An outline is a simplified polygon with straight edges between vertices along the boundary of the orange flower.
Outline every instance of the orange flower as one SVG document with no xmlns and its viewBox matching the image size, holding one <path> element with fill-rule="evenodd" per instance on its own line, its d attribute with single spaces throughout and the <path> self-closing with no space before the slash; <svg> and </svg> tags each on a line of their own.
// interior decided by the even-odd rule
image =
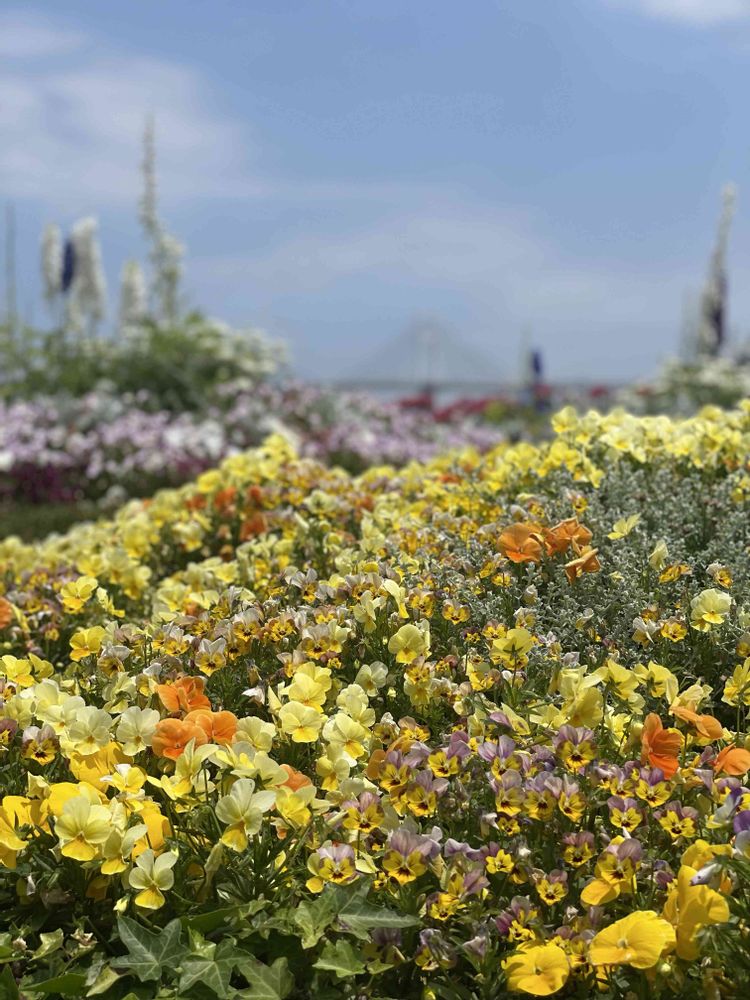
<svg viewBox="0 0 750 1000">
<path fill-rule="evenodd" d="M 584 551 L 574 559 L 565 564 L 565 572 L 568 580 L 571 584 L 583 574 L 598 572 L 601 567 L 597 557 L 598 549 L 591 548 Z"/>
<path fill-rule="evenodd" d="M 729 775 L 736 776 L 744 775 L 750 768 L 750 752 L 743 749 L 737 748 L 733 745 L 729 745 L 719 753 L 713 763 L 714 770 L 718 773 L 725 773 Z"/>
<path fill-rule="evenodd" d="M 574 517 L 563 520 L 544 532 L 545 542 L 548 553 L 552 555 L 564 552 L 572 545 L 582 547 L 588 544 L 592 538 L 592 533 Z"/>
<path fill-rule="evenodd" d="M 213 497 L 213 501 L 214 507 L 218 510 L 225 510 L 233 503 L 237 495 L 237 491 L 235 487 L 230 486 L 218 491 Z"/>
<path fill-rule="evenodd" d="M 658 715 L 651 713 L 646 718 L 642 734 L 642 744 L 641 763 L 649 763 L 653 766 L 661 769 L 667 779 L 672 778 L 678 769 L 678 757 L 682 744 L 682 737 L 676 729 L 665 729 Z"/>
<path fill-rule="evenodd" d="M 707 740 L 711 740 L 720 739 L 723 733 L 723 728 L 720 722 L 714 716 L 703 714 L 699 714 L 689 708 L 680 706 L 677 706 L 669 711 L 678 718 L 692 725 L 700 736 Z"/>
<path fill-rule="evenodd" d="M 289 776 L 287 780 L 281 784 L 284 787 L 289 787 L 292 791 L 296 791 L 300 788 L 307 786 L 312 785 L 311 779 L 298 770 L 287 764 L 281 764 L 280 767 L 287 772 Z"/>
<path fill-rule="evenodd" d="M 153 752 L 158 756 L 175 760 L 180 757 L 191 740 L 195 740 L 195 745 L 200 746 L 207 743 L 208 739 L 204 730 L 199 726 L 185 720 L 173 719 L 163 719 L 158 723 L 153 737 L 152 746 Z"/>
<path fill-rule="evenodd" d="M 267 519 L 261 511 L 257 511 L 241 522 L 239 536 L 241 541 L 246 541 L 256 536 L 264 533 L 267 529 Z"/>
<path fill-rule="evenodd" d="M 542 555 L 542 539 L 541 530 L 538 525 L 532 525 L 517 523 L 505 529 L 499 537 L 499 545 L 507 558 L 514 562 L 519 563 L 527 561 L 540 562 Z"/>
<path fill-rule="evenodd" d="M 13 612 L 11 604 L 4 597 L 0 597 L 0 630 L 6 628 L 11 622 L 13 618 Z"/>
<path fill-rule="evenodd" d="M 189 712 L 184 721 L 199 727 L 204 732 L 206 739 L 202 742 L 209 742 L 228 745 L 232 742 L 237 730 L 238 721 L 235 715 L 228 711 L 214 712 L 204 709 Z"/>
<path fill-rule="evenodd" d="M 201 677 L 194 677 L 184 676 L 170 684 L 157 685 L 156 689 L 163 706 L 172 714 L 187 713 L 195 710 L 206 709 L 210 711 L 211 705 L 208 697 L 204 694 L 205 680 Z"/>
</svg>

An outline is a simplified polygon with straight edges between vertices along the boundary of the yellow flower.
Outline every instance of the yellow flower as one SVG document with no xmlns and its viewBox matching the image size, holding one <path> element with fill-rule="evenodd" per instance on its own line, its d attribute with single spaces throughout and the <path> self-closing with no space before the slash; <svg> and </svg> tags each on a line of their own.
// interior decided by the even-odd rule
<svg viewBox="0 0 750 1000">
<path fill-rule="evenodd" d="M 69 724 L 64 735 L 63 748 L 84 756 L 90 756 L 110 745 L 110 727 L 113 721 L 111 716 L 103 710 L 91 706 L 87 706 L 80 709 L 77 713 L 74 721 Z"/>
<path fill-rule="evenodd" d="M 612 530 L 607 536 L 609 539 L 618 540 L 623 538 L 630 534 L 635 527 L 641 520 L 641 514 L 635 514 L 616 521 L 613 526 Z"/>
<path fill-rule="evenodd" d="M 569 962 L 563 949 L 553 942 L 541 945 L 532 945 L 518 951 L 505 962 L 505 969 L 508 988 L 514 992 L 522 992 L 537 996 L 549 996 L 559 991 L 565 984 L 570 974 Z"/>
<path fill-rule="evenodd" d="M 426 622 L 421 622 L 419 626 L 411 623 L 403 625 L 390 639 L 388 645 L 389 651 L 395 656 L 398 663 L 411 664 L 417 657 L 427 655 L 430 647 L 430 638 L 429 627 Z"/>
<path fill-rule="evenodd" d="M 147 835 L 148 830 L 145 824 L 137 824 L 124 831 L 115 826 L 104 844 L 102 850 L 104 860 L 101 865 L 100 870 L 103 875 L 118 874 L 126 870 L 135 849 L 137 841 Z"/>
<path fill-rule="evenodd" d="M 174 874 L 172 870 L 178 859 L 178 855 L 173 852 L 167 852 L 157 857 L 150 848 L 141 853 L 136 860 L 135 864 L 128 877 L 129 884 L 132 888 L 140 890 L 136 896 L 134 901 L 137 906 L 152 910 L 159 909 L 165 902 L 164 891 L 170 889 L 174 884 Z"/>
<path fill-rule="evenodd" d="M 683 863 L 678 873 L 676 884 L 672 888 L 663 909 L 663 915 L 673 926 L 676 933 L 676 950 L 679 957 L 688 960 L 695 960 L 700 953 L 699 934 L 704 927 L 729 921 L 730 912 L 727 901 L 720 893 L 705 885 L 691 885 L 691 881 L 697 870 Z"/>
<path fill-rule="evenodd" d="M 746 706 L 750 705 L 750 657 L 747 657 L 743 664 L 737 666 L 733 672 L 732 676 L 726 681 L 722 698 L 725 703 L 735 706 L 740 702 Z"/>
<path fill-rule="evenodd" d="M 94 593 L 98 586 L 98 582 L 96 578 L 88 576 L 84 576 L 65 584 L 60 591 L 60 597 L 65 610 L 74 614 L 81 610 Z"/>
<path fill-rule="evenodd" d="M 592 964 L 609 966 L 628 965 L 640 969 L 652 968 L 661 958 L 667 952 L 675 946 L 675 931 L 671 924 L 653 911 L 635 911 L 599 932 L 592 940 L 589 951 L 589 959 Z"/>
<path fill-rule="evenodd" d="M 326 717 L 314 708 L 293 701 L 282 707 L 279 713 L 279 719 L 282 731 L 290 736 L 294 742 L 303 743 L 310 743 L 315 742 L 325 721 Z"/>
<path fill-rule="evenodd" d="M 79 795 L 66 802 L 55 824 L 55 831 L 61 846 L 61 853 L 65 856 L 84 862 L 93 860 L 111 833 L 112 823 L 110 811 L 101 805 L 93 805 L 85 795 Z"/>
<path fill-rule="evenodd" d="M 233 785 L 228 795 L 219 799 L 215 810 L 217 818 L 228 826 L 220 841 L 239 853 L 247 848 L 249 838 L 258 833 L 262 824 L 263 814 L 274 806 L 276 798 L 276 791 L 267 791 L 255 792 L 255 782 L 248 778 L 240 778 Z"/>
<path fill-rule="evenodd" d="M 17 827 L 31 822 L 27 809 L 19 807 L 29 800 L 24 800 L 17 796 L 5 796 L 0 807 L 0 865 L 10 869 L 15 869 L 17 854 L 25 849 L 27 843 L 17 835 Z"/>
<path fill-rule="evenodd" d="M 670 705 L 678 696 L 679 684 L 677 677 L 666 667 L 652 660 L 646 665 L 638 664 L 634 667 L 633 672 L 641 682 L 646 684 L 649 694 L 655 697 L 664 697 Z"/>
<path fill-rule="evenodd" d="M 77 662 L 90 655 L 96 654 L 100 651 L 105 634 L 105 630 L 100 626 L 95 626 L 87 629 L 81 629 L 74 633 L 70 640 L 70 644 L 72 651 L 70 655 L 71 659 Z"/>
<path fill-rule="evenodd" d="M 490 658 L 495 665 L 501 663 L 513 669 L 521 669 L 528 661 L 528 653 L 534 646 L 535 640 L 532 634 L 525 628 L 512 628 L 502 637 L 496 639 L 491 643 Z"/>
<path fill-rule="evenodd" d="M 713 588 L 705 590 L 691 600 L 691 624 L 694 629 L 701 631 L 709 631 L 712 626 L 722 624 L 731 607 L 732 600 L 730 595 Z"/>
<path fill-rule="evenodd" d="M 665 541 L 662 538 L 656 545 L 649 557 L 649 563 L 652 568 L 657 571 L 661 571 L 665 566 L 668 556 L 668 549 Z"/>
</svg>

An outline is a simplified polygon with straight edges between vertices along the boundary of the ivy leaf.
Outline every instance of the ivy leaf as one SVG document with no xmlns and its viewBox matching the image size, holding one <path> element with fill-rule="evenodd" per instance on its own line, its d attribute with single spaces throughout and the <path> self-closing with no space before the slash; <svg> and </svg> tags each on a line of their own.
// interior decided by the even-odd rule
<svg viewBox="0 0 750 1000">
<path fill-rule="evenodd" d="M 19 996 L 19 990 L 15 979 L 8 965 L 4 966 L 0 975 L 0 1000 L 18 1000 Z"/>
<path fill-rule="evenodd" d="M 217 946 L 211 958 L 205 955 L 191 955 L 183 960 L 181 967 L 182 971 L 179 981 L 179 991 L 187 991 L 195 984 L 199 982 L 209 989 L 221 1000 L 225 1000 L 230 994 L 230 979 L 237 959 L 236 944 L 232 939 L 226 939 Z"/>
<path fill-rule="evenodd" d="M 129 951 L 128 955 L 115 958 L 111 963 L 114 967 L 127 969 L 142 982 L 161 979 L 162 967 L 173 970 L 180 965 L 185 953 L 185 949 L 180 940 L 182 931 L 181 922 L 177 919 L 173 920 L 158 933 L 153 933 L 131 918 L 120 916 L 118 920 L 118 930 L 121 941 Z"/>
<path fill-rule="evenodd" d="M 326 891 L 314 900 L 303 900 L 294 912 L 294 923 L 302 933 L 301 943 L 304 950 L 315 946 L 325 931 L 330 925 L 339 907 L 339 903 L 332 892 Z"/>
<path fill-rule="evenodd" d="M 85 997 L 99 996 L 106 993 L 114 983 L 122 977 L 117 973 L 107 964 L 103 964 L 99 970 L 97 975 L 92 979 L 90 975 L 87 979 L 89 987 Z"/>
<path fill-rule="evenodd" d="M 64 933 L 61 928 L 53 932 L 40 934 L 41 945 L 32 953 L 32 958 L 37 959 L 45 956 L 57 950 L 62 946 L 64 939 Z"/>
<path fill-rule="evenodd" d="M 260 899 L 241 904 L 225 907 L 186 918 L 182 918 L 183 924 L 190 929 L 207 934 L 226 924 L 230 925 L 241 919 L 245 919 L 256 914 L 268 906 L 268 900 Z"/>
<path fill-rule="evenodd" d="M 336 895 L 340 901 L 337 907 L 336 921 L 342 931 L 347 931 L 360 938 L 366 938 L 369 931 L 375 928 L 405 928 L 420 923 L 417 917 L 399 913 L 368 903 L 366 899 L 370 886 L 368 881 L 363 880 L 355 885 L 354 891 L 345 887 L 337 887 Z"/>
<path fill-rule="evenodd" d="M 315 968 L 331 971 L 340 979 L 355 976 L 365 972 L 365 966 L 357 952 L 349 941 L 345 939 L 340 939 L 335 943 L 327 942 L 320 957 L 314 964 Z"/>
<path fill-rule="evenodd" d="M 237 1000 L 284 1000 L 294 988 L 294 978 L 289 971 L 287 960 L 283 958 L 276 959 L 270 967 L 249 956 L 245 957 L 237 954 L 237 966 L 249 984 L 248 988 L 235 994 Z"/>
<path fill-rule="evenodd" d="M 43 996 L 52 995 L 56 997 L 63 996 L 69 996 L 80 997 L 85 986 L 86 976 L 81 973 L 68 972 L 43 981 L 24 984 L 24 991 L 34 995 L 39 994 Z"/>
</svg>

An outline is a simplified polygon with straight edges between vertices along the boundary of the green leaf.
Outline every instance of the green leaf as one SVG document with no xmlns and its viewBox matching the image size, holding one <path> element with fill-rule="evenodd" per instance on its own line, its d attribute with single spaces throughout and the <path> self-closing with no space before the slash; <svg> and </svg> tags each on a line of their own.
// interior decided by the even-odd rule
<svg viewBox="0 0 750 1000">
<path fill-rule="evenodd" d="M 96 976 L 93 981 L 89 980 L 89 988 L 86 994 L 87 997 L 98 996 L 106 993 L 113 984 L 123 977 L 117 973 L 108 965 L 103 965 Z"/>
<path fill-rule="evenodd" d="M 277 959 L 270 967 L 250 957 L 246 959 L 237 955 L 237 965 L 243 975 L 249 983 L 249 987 L 235 994 L 238 1000 L 284 1000 L 294 988 L 294 978 L 289 971 L 287 960 L 283 958 Z"/>
<path fill-rule="evenodd" d="M 41 944 L 32 954 L 32 958 L 37 959 L 45 956 L 57 950 L 62 946 L 64 939 L 64 933 L 61 928 L 53 932 L 40 934 Z"/>
<path fill-rule="evenodd" d="M 209 933 L 226 924 L 230 925 L 235 921 L 245 919 L 254 915 L 268 906 L 268 900 L 254 900 L 250 902 L 218 909 L 186 918 L 182 918 L 185 927 L 205 934 Z"/>
<path fill-rule="evenodd" d="M 80 997 L 85 986 L 86 976 L 81 973 L 68 972 L 50 979 L 39 982 L 24 984 L 24 992 L 33 995 L 39 994 L 45 996 L 49 995 L 60 996 L 69 996 Z"/>
<path fill-rule="evenodd" d="M 365 900 L 370 887 L 369 881 L 363 880 L 354 886 L 354 890 L 348 887 L 336 887 L 336 896 L 340 902 L 337 908 L 336 921 L 341 931 L 347 931 L 360 938 L 368 937 L 369 931 L 375 928 L 405 928 L 420 923 L 417 917 L 403 914 L 370 904 Z"/>
<path fill-rule="evenodd" d="M 15 979 L 9 967 L 5 966 L 0 974 L 0 1000 L 18 1000 L 19 996 L 19 990 Z"/>
<path fill-rule="evenodd" d="M 347 978 L 361 974 L 366 971 L 365 966 L 361 959 L 359 954 L 348 940 L 340 939 L 335 943 L 327 942 L 319 959 L 314 964 L 315 968 L 331 971 L 339 978 Z"/>
<path fill-rule="evenodd" d="M 199 982 L 209 989 L 221 1000 L 225 1000 L 230 994 L 230 981 L 233 970 L 237 962 L 236 943 L 230 939 L 226 939 L 216 946 L 212 958 L 204 955 L 192 955 L 184 959 L 181 966 L 182 972 L 179 981 L 179 991 L 187 991 L 195 984 Z"/>
<path fill-rule="evenodd" d="M 179 966 L 186 953 L 181 941 L 182 927 L 179 919 L 173 920 L 158 933 L 153 933 L 131 918 L 118 916 L 118 930 L 121 941 L 128 950 L 128 955 L 115 958 L 111 964 L 116 967 L 128 970 L 142 982 L 161 979 L 162 966 L 173 971 Z"/>
<path fill-rule="evenodd" d="M 330 925 L 339 907 L 339 903 L 332 892 L 325 892 L 313 900 L 303 900 L 294 912 L 294 922 L 296 926 L 302 933 L 301 943 L 303 948 L 308 949 L 315 946 L 325 931 Z"/>
</svg>

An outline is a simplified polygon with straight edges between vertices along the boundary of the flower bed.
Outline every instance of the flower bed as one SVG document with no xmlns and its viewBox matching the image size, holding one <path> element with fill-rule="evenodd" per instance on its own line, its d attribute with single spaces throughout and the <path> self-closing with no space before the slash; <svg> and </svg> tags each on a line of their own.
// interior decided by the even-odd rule
<svg viewBox="0 0 750 1000">
<path fill-rule="evenodd" d="M 282 428 L 297 441 L 302 453 L 358 471 L 374 464 L 401 464 L 414 460 L 425 460 L 446 449 L 469 445 L 487 449 L 502 439 L 503 429 L 480 425 L 462 414 L 437 422 L 431 413 L 405 412 L 395 403 L 385 404 L 361 394 L 332 392 L 298 385 L 253 384 L 245 386 L 234 382 L 217 389 L 213 402 L 196 411 L 173 412 L 157 408 L 148 393 L 118 396 L 106 391 L 91 392 L 79 398 L 39 397 L 31 401 L 0 402 L 0 502 L 32 504 L 109 500 L 147 495 L 161 487 L 179 485 L 227 456 L 260 443 L 273 427 Z"/>
<path fill-rule="evenodd" d="M 0 985 L 7 996 L 102 996 L 110 998 L 421 998 L 497 1000 L 508 995 L 741 997 L 750 984 L 746 955 L 750 898 L 750 765 L 746 718 L 750 695 L 750 556 L 748 549 L 750 406 L 685 421 L 559 413 L 553 442 L 448 454 L 425 463 L 352 475 L 296 455 L 279 436 L 180 487 L 125 506 L 110 520 L 84 525 L 34 546 L 0 541 L 0 775 L 0 902 L 3 912 Z"/>
</svg>

